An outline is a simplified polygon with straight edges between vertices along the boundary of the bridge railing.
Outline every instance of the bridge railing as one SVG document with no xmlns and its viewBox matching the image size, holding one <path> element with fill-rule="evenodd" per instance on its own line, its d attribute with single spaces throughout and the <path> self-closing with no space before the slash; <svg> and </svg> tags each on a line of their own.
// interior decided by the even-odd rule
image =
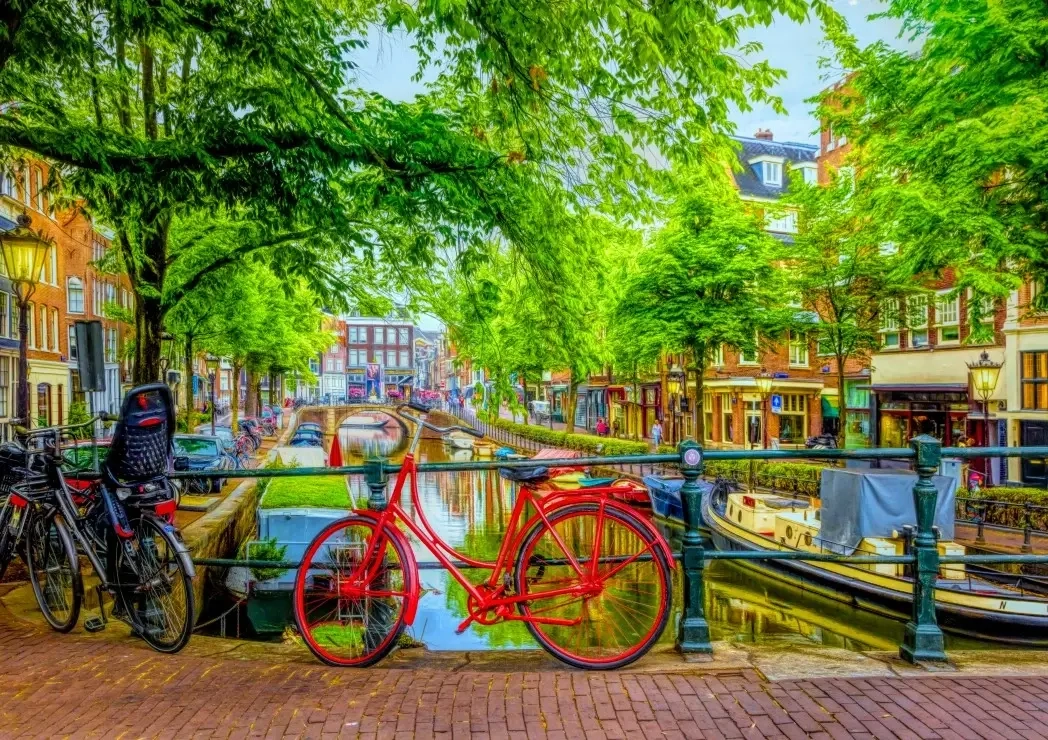
<svg viewBox="0 0 1048 740">
<path fill-rule="evenodd" d="M 932 480 L 943 457 L 966 459 L 993 457 L 1048 458 L 1048 447 L 943 448 L 939 441 L 926 435 L 911 439 L 909 447 L 853 450 L 705 450 L 692 441 L 682 443 L 675 454 L 598 456 L 542 461 L 543 465 L 554 467 L 603 466 L 677 468 L 684 479 L 681 491 L 685 528 L 679 560 L 683 567 L 683 607 L 677 633 L 677 646 L 682 653 L 709 653 L 713 650 L 704 607 L 704 569 L 711 560 L 785 560 L 844 563 L 864 565 L 899 564 L 910 566 L 914 575 L 911 617 L 905 628 L 899 655 L 909 662 L 946 661 L 943 633 L 937 619 L 934 591 L 941 564 L 1048 564 L 1048 554 L 940 555 L 933 523 L 938 492 Z M 917 475 L 913 490 L 916 515 L 916 533 L 909 555 L 851 555 L 793 550 L 709 551 L 703 538 L 700 502 L 702 490 L 698 483 L 706 461 L 735 460 L 910 460 Z M 172 473 L 173 478 L 219 477 L 226 478 L 261 478 L 318 476 L 365 476 L 369 491 L 369 508 L 384 508 L 389 475 L 398 473 L 401 466 L 384 459 L 372 459 L 363 464 L 331 468 L 265 468 L 249 470 L 188 471 Z M 535 466 L 533 461 L 480 460 L 467 462 L 419 463 L 419 472 L 444 472 L 492 470 Z M 195 562 L 204 565 L 295 568 L 300 564 L 291 562 L 200 559 Z"/>
</svg>

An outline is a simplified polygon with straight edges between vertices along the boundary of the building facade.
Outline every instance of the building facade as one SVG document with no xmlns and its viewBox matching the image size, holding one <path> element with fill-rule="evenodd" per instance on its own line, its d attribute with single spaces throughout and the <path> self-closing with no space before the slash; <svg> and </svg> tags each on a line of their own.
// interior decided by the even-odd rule
<svg viewBox="0 0 1048 740">
<path fill-rule="evenodd" d="M 1048 314 L 1033 309 L 1033 300 L 1045 289 L 1044 284 L 1028 280 L 1009 299 L 1004 327 L 1005 344 L 1004 353 L 1005 362 L 999 383 L 1004 392 L 995 394 L 999 438 L 1002 444 L 1037 446 L 1048 445 Z M 1007 480 L 1029 486 L 1048 487 L 1048 467 L 1043 459 L 1022 460 L 1009 458 L 1006 467 Z"/>
<path fill-rule="evenodd" d="M 383 397 L 391 391 L 396 391 L 407 397 L 415 384 L 415 328 L 411 320 L 394 316 L 382 317 L 345 317 L 345 328 L 347 359 L 346 381 L 348 390 L 351 394 L 354 388 L 368 395 L 379 395 L 374 388 L 381 387 Z M 374 374 L 373 383 L 369 388 L 366 380 L 370 365 Z"/>
<path fill-rule="evenodd" d="M 334 338 L 331 345 L 321 355 L 319 360 L 320 370 L 320 394 L 321 398 L 333 403 L 342 403 L 347 399 L 346 346 L 346 325 L 344 320 L 333 315 L 325 314 L 322 324 L 324 330 L 331 333 Z"/>
</svg>

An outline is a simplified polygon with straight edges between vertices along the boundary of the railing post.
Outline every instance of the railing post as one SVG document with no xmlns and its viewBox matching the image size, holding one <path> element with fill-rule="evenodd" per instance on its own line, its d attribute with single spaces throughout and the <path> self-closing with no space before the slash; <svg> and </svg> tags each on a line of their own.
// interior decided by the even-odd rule
<svg viewBox="0 0 1048 740">
<path fill-rule="evenodd" d="M 946 660 L 943 634 L 937 623 L 935 605 L 935 585 L 939 569 L 938 545 L 933 527 L 937 498 L 937 491 L 932 479 L 938 470 L 941 458 L 941 442 L 929 435 L 921 435 L 909 441 L 915 453 L 915 467 L 918 477 L 913 492 L 917 521 L 917 530 L 914 542 L 914 552 L 916 563 L 913 592 L 912 619 L 906 626 L 900 652 L 902 658 L 911 663 Z"/>
<path fill-rule="evenodd" d="M 683 608 L 680 621 L 677 644 L 681 653 L 712 653 L 709 628 L 704 612 L 704 550 L 699 529 L 701 518 L 701 489 L 697 482 L 703 466 L 702 448 L 691 440 L 679 444 L 681 472 L 685 480 L 681 490 L 682 507 L 686 528 L 682 545 L 682 561 L 684 570 L 683 593 Z"/>
<path fill-rule="evenodd" d="M 369 488 L 368 508 L 375 511 L 381 511 L 385 509 L 387 504 L 386 493 L 386 488 L 388 477 L 385 469 L 386 459 L 381 457 L 368 459 L 365 463 L 366 469 L 366 481 Z"/>
<path fill-rule="evenodd" d="M 1033 551 L 1032 544 L 1032 503 L 1028 501 L 1024 503 L 1024 523 L 1023 544 L 1020 550 L 1024 553 L 1030 553 Z"/>
</svg>

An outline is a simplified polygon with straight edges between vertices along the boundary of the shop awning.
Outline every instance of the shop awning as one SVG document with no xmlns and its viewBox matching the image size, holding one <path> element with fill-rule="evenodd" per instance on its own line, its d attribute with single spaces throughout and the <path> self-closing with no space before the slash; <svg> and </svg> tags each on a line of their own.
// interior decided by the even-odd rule
<svg viewBox="0 0 1048 740">
<path fill-rule="evenodd" d="M 821 399 L 821 404 L 822 416 L 824 419 L 831 418 L 839 418 L 839 411 L 836 398 L 832 399 L 824 396 Z"/>
</svg>

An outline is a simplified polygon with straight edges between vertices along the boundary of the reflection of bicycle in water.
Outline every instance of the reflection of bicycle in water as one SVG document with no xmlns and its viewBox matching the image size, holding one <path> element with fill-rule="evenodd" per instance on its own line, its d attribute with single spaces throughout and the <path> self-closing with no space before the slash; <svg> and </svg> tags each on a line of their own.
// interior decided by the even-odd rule
<svg viewBox="0 0 1048 740">
<path fill-rule="evenodd" d="M 494 562 L 480 561 L 458 552 L 440 538 L 424 515 L 418 491 L 415 455 L 423 426 L 442 434 L 456 430 L 483 436 L 468 427 L 438 427 L 403 410 L 428 411 L 417 403 L 398 406 L 398 413 L 417 425 L 388 504 L 383 511 L 359 510 L 325 528 L 309 545 L 296 576 L 294 599 L 295 620 L 306 643 L 318 658 L 332 665 L 365 666 L 377 662 L 394 648 L 401 630 L 414 619 L 420 593 L 418 567 L 402 525 L 428 549 L 466 591 L 468 615 L 458 628 L 459 634 L 472 624 L 491 625 L 504 621 L 523 621 L 539 644 L 562 661 L 581 668 L 604 669 L 622 667 L 644 655 L 662 634 L 670 613 L 672 556 L 666 540 L 648 521 L 629 506 L 611 497 L 618 491 L 610 487 L 574 491 L 542 490 L 550 471 L 537 465 L 503 470 L 504 476 L 520 485 L 504 539 Z M 490 576 L 477 584 L 468 579 L 455 562 L 490 571 Z M 400 506 L 409 476 L 412 507 L 418 522 Z"/>
</svg>

